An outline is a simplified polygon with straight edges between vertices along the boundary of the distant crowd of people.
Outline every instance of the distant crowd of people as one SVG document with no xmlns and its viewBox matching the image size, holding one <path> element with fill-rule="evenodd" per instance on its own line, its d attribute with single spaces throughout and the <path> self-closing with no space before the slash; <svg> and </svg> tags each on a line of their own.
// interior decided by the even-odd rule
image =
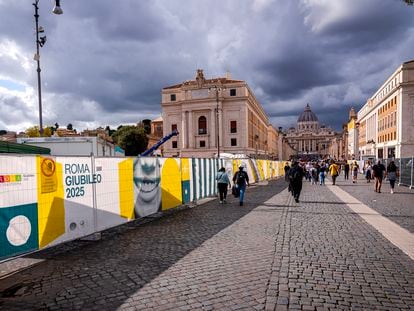
<svg viewBox="0 0 414 311">
<path fill-rule="evenodd" d="M 289 190 L 297 203 L 299 200 L 303 179 L 308 180 L 313 186 L 318 184 L 321 186 L 325 185 L 325 178 L 327 174 L 330 174 L 332 180 L 332 184 L 335 185 L 338 177 L 343 170 L 344 180 L 349 180 L 350 172 L 352 177 L 352 183 L 357 183 L 358 177 L 361 172 L 360 166 L 357 161 L 343 162 L 332 160 L 326 160 L 310 162 L 292 161 L 292 167 L 287 163 L 284 169 L 285 175 L 285 179 L 289 184 Z M 390 183 L 391 193 L 394 193 L 395 183 L 399 175 L 399 170 L 394 161 L 391 161 L 386 168 L 379 159 L 374 165 L 369 161 L 365 162 L 362 171 L 362 172 L 368 184 L 373 180 L 376 182 L 374 192 L 381 193 L 382 182 L 386 177 Z"/>
<path fill-rule="evenodd" d="M 309 162 L 297 161 L 292 161 L 291 166 L 287 162 L 284 168 L 285 179 L 289 184 L 288 189 L 296 202 L 299 202 L 300 195 L 302 190 L 303 180 L 309 181 L 313 185 L 325 186 L 325 177 L 329 174 L 332 180 L 332 184 L 336 185 L 337 179 L 343 171 L 344 180 L 348 180 L 351 172 L 352 183 L 357 183 L 359 174 L 362 173 L 368 184 L 374 179 L 375 188 L 374 192 L 381 193 L 382 182 L 386 177 L 389 181 L 391 190 L 389 191 L 394 194 L 395 183 L 399 175 L 399 170 L 394 161 L 391 161 L 386 168 L 379 159 L 373 166 L 371 161 L 366 161 L 361 169 L 357 161 L 342 162 L 336 161 L 332 160 L 325 160 Z M 216 177 L 218 188 L 220 205 L 226 203 L 228 189 L 232 188 L 232 194 L 239 199 L 239 205 L 243 207 L 246 188 L 250 184 L 248 175 L 242 164 L 232 178 L 233 186 L 228 175 L 223 167 L 218 170 Z"/>
</svg>

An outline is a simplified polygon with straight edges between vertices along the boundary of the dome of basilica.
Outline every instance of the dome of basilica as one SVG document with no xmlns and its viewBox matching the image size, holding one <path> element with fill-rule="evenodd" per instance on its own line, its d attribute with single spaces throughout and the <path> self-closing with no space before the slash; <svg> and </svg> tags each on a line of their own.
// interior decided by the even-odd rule
<svg viewBox="0 0 414 311">
<path fill-rule="evenodd" d="M 299 122 L 318 122 L 318 119 L 315 113 L 311 111 L 309 104 L 307 104 L 303 113 L 299 116 L 298 121 Z"/>
</svg>

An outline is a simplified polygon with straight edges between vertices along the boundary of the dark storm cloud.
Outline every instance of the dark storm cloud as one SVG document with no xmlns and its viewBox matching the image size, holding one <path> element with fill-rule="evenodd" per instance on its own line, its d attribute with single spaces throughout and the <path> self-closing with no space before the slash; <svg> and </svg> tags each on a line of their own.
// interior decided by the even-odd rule
<svg viewBox="0 0 414 311">
<path fill-rule="evenodd" d="M 358 110 L 372 94 L 401 63 L 413 58 L 414 43 L 414 9 L 397 0 L 297 0 L 293 1 L 271 0 L 209 0 L 161 0 L 145 1 L 123 0 L 82 0 L 61 1 L 64 14 L 57 16 L 50 13 L 54 1 L 41 0 L 40 5 L 40 24 L 45 27 L 48 42 L 41 50 L 42 83 L 44 98 L 45 123 L 74 124 L 76 128 L 133 123 L 145 118 L 155 118 L 161 114 L 161 89 L 194 78 L 196 68 L 203 68 L 207 77 L 222 75 L 229 69 L 233 78 L 247 81 L 274 125 L 287 127 L 295 124 L 298 116 L 308 102 L 317 114 L 321 122 L 339 129 L 348 117 L 349 109 L 353 106 Z M 29 123 L 37 124 L 36 70 L 33 56 L 35 49 L 33 7 L 29 1 L 25 6 L 19 1 L 0 0 L 0 79 L 8 79 L 28 88 L 25 96 L 10 92 L 6 94 L 0 90 L 0 102 L 9 106 L 14 95 L 17 112 Z M 17 127 L 18 123 L 2 114 L 0 124 Z"/>
</svg>

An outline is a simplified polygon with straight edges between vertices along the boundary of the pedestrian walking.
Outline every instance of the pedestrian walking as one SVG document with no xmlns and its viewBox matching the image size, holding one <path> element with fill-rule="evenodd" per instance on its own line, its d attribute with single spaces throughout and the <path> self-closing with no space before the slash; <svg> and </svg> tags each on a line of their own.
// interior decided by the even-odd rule
<svg viewBox="0 0 414 311">
<path fill-rule="evenodd" d="M 379 161 L 378 159 L 377 164 L 374 165 L 372 169 L 373 170 L 373 174 L 375 181 L 375 192 L 381 193 L 381 188 L 385 170 L 386 170 L 385 166 L 383 164 L 382 165 L 380 159 Z"/>
<path fill-rule="evenodd" d="M 316 164 L 313 164 L 313 166 L 310 170 L 311 178 L 311 183 L 312 185 L 316 185 L 318 181 L 318 167 L 317 169 Z"/>
<path fill-rule="evenodd" d="M 244 197 L 246 188 L 246 186 L 249 186 L 249 181 L 248 174 L 244 171 L 244 167 L 243 166 L 239 166 L 239 171 L 236 172 L 233 177 L 233 182 L 239 191 L 240 195 L 239 196 L 239 206 L 243 206 Z"/>
<path fill-rule="evenodd" d="M 368 160 L 367 165 L 365 169 L 365 175 L 367 182 L 367 183 L 371 183 L 370 182 L 372 178 L 372 168 L 370 160 L 369 162 Z"/>
<path fill-rule="evenodd" d="M 394 192 L 395 183 L 399 174 L 398 167 L 396 166 L 394 161 L 391 161 L 389 165 L 387 167 L 387 177 L 390 183 L 390 187 L 391 187 L 390 193 L 393 194 Z"/>
<path fill-rule="evenodd" d="M 348 162 L 346 162 L 344 166 L 344 179 L 347 180 L 349 179 L 349 176 L 350 166 Z"/>
<path fill-rule="evenodd" d="M 305 175 L 304 169 L 301 167 L 297 161 L 296 161 L 292 163 L 292 166 L 288 173 L 289 179 L 289 188 L 292 195 L 297 203 L 299 202 L 299 199 L 302 188 L 302 184 L 303 178 Z"/>
<path fill-rule="evenodd" d="M 325 174 L 327 169 L 325 163 L 322 163 L 322 164 L 319 171 L 319 185 L 325 185 Z"/>
<path fill-rule="evenodd" d="M 354 161 L 352 165 L 352 182 L 355 183 L 357 182 L 358 173 L 359 169 L 359 165 L 358 165 L 357 161 Z"/>
<path fill-rule="evenodd" d="M 333 186 L 334 185 L 336 185 L 336 178 L 338 177 L 339 173 L 339 167 L 335 162 L 334 160 L 331 160 L 331 163 L 329 167 L 329 171 L 331 175 L 332 179 Z"/>
<path fill-rule="evenodd" d="M 231 187 L 230 181 L 224 167 L 221 167 L 218 172 L 216 176 L 218 190 L 219 192 L 219 196 L 220 204 L 226 203 L 227 194 L 227 190 L 230 185 Z"/>
</svg>

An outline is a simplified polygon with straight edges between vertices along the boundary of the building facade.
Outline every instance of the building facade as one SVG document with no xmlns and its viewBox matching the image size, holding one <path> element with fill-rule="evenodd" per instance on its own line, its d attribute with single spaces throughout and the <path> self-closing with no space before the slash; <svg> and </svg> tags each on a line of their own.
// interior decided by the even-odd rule
<svg viewBox="0 0 414 311">
<path fill-rule="evenodd" d="M 414 59 L 402 64 L 368 100 L 358 113 L 359 133 L 359 151 L 361 159 L 377 158 L 382 159 L 386 159 L 406 157 L 410 157 L 414 155 Z"/>
<path fill-rule="evenodd" d="M 330 150 L 329 148 L 333 138 L 336 137 L 336 132 L 331 128 L 323 125 L 321 126 L 315 113 L 311 109 L 309 104 L 307 104 L 303 112 L 298 119 L 296 129 L 294 126 L 288 130 L 285 137 L 290 145 L 296 150 L 298 157 L 321 157 L 323 158 L 329 156 Z"/>
<path fill-rule="evenodd" d="M 359 157 L 359 151 L 358 147 L 359 141 L 359 125 L 357 121 L 357 115 L 354 109 L 355 108 L 351 108 L 349 115 L 349 119 L 347 124 L 346 133 L 347 133 L 346 138 L 346 148 L 345 152 L 347 160 L 348 159 L 358 159 Z"/>
<path fill-rule="evenodd" d="M 179 135 L 164 143 L 164 156 L 199 157 L 215 157 L 218 153 L 243 154 L 248 156 L 266 158 L 278 156 L 278 133 L 269 122 L 268 118 L 262 107 L 245 81 L 231 79 L 229 76 L 210 79 L 204 77 L 203 70 L 199 69 L 195 80 L 186 81 L 177 85 L 163 88 L 162 93 L 162 115 L 164 136 L 170 133 L 174 130 L 178 130 Z"/>
</svg>

